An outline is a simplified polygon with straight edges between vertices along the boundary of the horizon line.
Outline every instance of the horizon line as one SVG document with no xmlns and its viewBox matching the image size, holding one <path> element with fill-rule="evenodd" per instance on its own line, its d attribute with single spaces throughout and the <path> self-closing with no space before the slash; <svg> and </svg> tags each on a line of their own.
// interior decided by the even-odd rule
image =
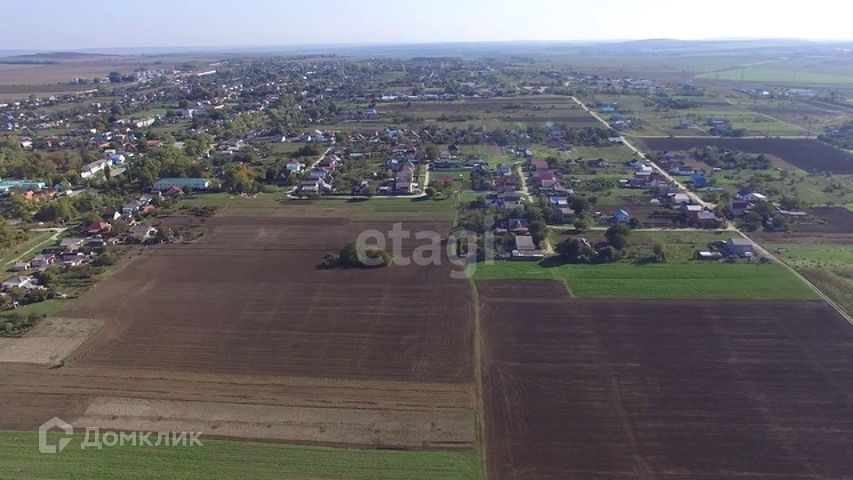
<svg viewBox="0 0 853 480">
<path fill-rule="evenodd" d="M 815 39 L 791 37 L 715 37 L 696 39 L 687 39 L 663 37 L 646 37 L 640 38 L 542 40 L 523 39 L 507 40 L 448 40 L 399 42 L 395 41 L 355 42 L 346 43 L 332 42 L 275 44 L 227 45 L 164 45 L 160 46 L 144 45 L 132 45 L 64 48 L 60 47 L 24 48 L 0 48 L 0 52 L 17 52 L 21 55 L 31 53 L 95 53 L 99 51 L 122 50 L 171 50 L 179 54 L 181 49 L 214 51 L 233 50 L 287 49 L 312 48 L 341 48 L 428 46 L 456 45 L 503 44 L 565 44 L 584 45 L 630 43 L 657 41 L 696 43 L 718 42 L 723 43 L 774 41 L 798 42 L 820 44 L 853 43 L 853 39 Z"/>
</svg>

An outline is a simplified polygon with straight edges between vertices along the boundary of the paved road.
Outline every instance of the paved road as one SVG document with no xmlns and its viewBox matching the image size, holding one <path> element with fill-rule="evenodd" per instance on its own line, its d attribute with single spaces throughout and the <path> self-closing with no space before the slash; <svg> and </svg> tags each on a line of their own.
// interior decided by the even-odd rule
<svg viewBox="0 0 853 480">
<path fill-rule="evenodd" d="M 727 229 L 742 236 L 751 242 L 756 252 L 760 255 L 766 257 L 776 263 L 781 265 L 810 288 L 825 301 L 853 326 L 853 318 L 812 283 L 788 264 L 765 248 L 742 231 L 731 224 L 727 224 Z M 624 144 L 635 152 L 666 178 L 674 182 L 680 189 L 685 190 L 692 200 L 701 205 L 713 208 L 714 205 L 704 201 L 671 176 L 654 162 L 647 158 L 645 154 L 638 149 L 622 136 L 621 138 Z M 609 128 L 609 124 L 597 114 L 589 109 L 585 104 L 575 97 L 570 98 L 603 124 Z"/>
<path fill-rule="evenodd" d="M 704 201 L 696 194 L 687 189 L 686 186 L 673 177 L 661 167 L 649 158 L 640 150 L 632 144 L 623 136 L 619 136 L 624 145 L 630 149 L 641 158 L 651 165 L 656 171 L 669 181 L 677 185 L 682 190 L 689 195 L 692 201 L 707 208 L 715 208 L 715 205 Z M 580 106 L 608 128 L 610 128 L 608 123 L 596 113 L 589 108 L 573 95 L 572 99 Z"/>
</svg>

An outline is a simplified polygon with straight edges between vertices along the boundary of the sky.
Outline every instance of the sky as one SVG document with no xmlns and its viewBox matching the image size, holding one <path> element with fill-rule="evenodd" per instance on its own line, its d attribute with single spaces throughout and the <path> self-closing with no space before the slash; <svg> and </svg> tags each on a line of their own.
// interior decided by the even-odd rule
<svg viewBox="0 0 853 480">
<path fill-rule="evenodd" d="M 4 21 L 0 33 L 0 50 L 64 50 L 119 47 L 237 47 L 336 44 L 382 44 L 537 40 L 544 41 L 623 40 L 657 38 L 694 39 L 747 38 L 789 38 L 819 40 L 853 40 L 853 3 L 846 0 L 813 0 L 794 4 L 778 0 L 717 0 L 702 2 L 663 0 L 325 0 L 147 0 L 140 2 L 113 0 L 0 0 Z"/>
</svg>

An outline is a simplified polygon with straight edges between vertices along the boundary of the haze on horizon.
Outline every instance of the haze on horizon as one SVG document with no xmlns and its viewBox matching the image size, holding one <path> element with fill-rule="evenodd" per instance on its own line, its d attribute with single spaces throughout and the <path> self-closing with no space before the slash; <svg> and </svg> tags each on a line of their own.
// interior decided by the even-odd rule
<svg viewBox="0 0 853 480">
<path fill-rule="evenodd" d="M 234 47 L 345 44 L 434 43 L 438 42 L 626 40 L 651 38 L 698 39 L 745 38 L 783 38 L 817 40 L 851 40 L 849 21 L 853 16 L 853 5 L 832 0 L 815 0 L 795 7 L 769 0 L 720 0 L 695 7 L 673 0 L 600 0 L 596 2 L 555 0 L 443 0 L 421 1 L 403 0 L 391 3 L 386 0 L 330 0 L 320 3 L 267 0 L 150 0 L 134 8 L 121 2 L 101 0 L 45 0 L 38 2 L 9 2 L 2 8 L 8 21 L 0 31 L 2 49 L 29 50 L 64 50 L 127 47 Z"/>
</svg>

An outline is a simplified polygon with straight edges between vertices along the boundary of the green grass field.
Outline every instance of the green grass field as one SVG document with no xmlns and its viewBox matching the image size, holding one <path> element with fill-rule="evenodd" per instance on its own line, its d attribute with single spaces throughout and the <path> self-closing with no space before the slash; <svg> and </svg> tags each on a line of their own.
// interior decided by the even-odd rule
<svg viewBox="0 0 853 480">
<path fill-rule="evenodd" d="M 567 265 L 552 267 L 545 267 L 535 263 L 500 261 L 492 265 L 478 264 L 474 277 L 478 280 L 496 279 L 541 280 L 558 280 L 566 283 L 573 296 L 578 298 L 625 299 L 693 299 L 772 300 L 791 299 L 810 300 L 819 298 L 808 287 L 779 265 L 704 263 L 638 265 L 623 263 L 600 265 Z"/>
<path fill-rule="evenodd" d="M 432 452 L 417 452 L 341 449 L 206 440 L 202 437 L 203 446 L 162 448 L 152 447 L 108 447 L 101 450 L 79 448 L 83 436 L 78 436 L 62 453 L 53 455 L 39 454 L 36 433 L 0 432 L 0 477 L 4 480 L 57 480 L 61 479 L 112 480 L 124 479 L 143 480 L 147 479 L 196 480 L 224 479 L 327 480 L 433 480 L 474 480 L 482 478 L 479 459 L 474 453 Z"/>
<path fill-rule="evenodd" d="M 642 121 L 638 129 L 629 130 L 629 134 L 655 136 L 688 136 L 708 134 L 709 127 L 707 123 L 710 118 L 725 118 L 731 121 L 734 128 L 743 128 L 748 135 L 765 136 L 805 135 L 805 129 L 770 116 L 752 111 L 745 106 L 730 103 L 720 96 L 689 97 L 689 100 L 697 104 L 696 108 L 678 109 L 662 109 L 646 103 L 646 98 L 638 95 L 598 95 L 593 98 L 586 99 L 619 104 L 619 112 L 631 118 L 638 118 Z M 688 122 L 693 128 L 683 129 L 675 128 L 682 122 Z M 603 118 L 608 118 L 610 114 L 602 114 Z"/>
<path fill-rule="evenodd" d="M 853 245 L 846 244 L 772 244 L 767 247 L 782 258 L 813 283 L 824 293 L 849 313 L 853 314 Z"/>
<path fill-rule="evenodd" d="M 51 244 L 55 232 L 47 231 L 42 231 L 38 232 L 30 232 L 26 240 L 4 249 L 0 251 L 0 268 L 6 269 L 12 267 L 16 261 L 29 260 L 27 256 L 34 256 L 43 248 Z"/>
<path fill-rule="evenodd" d="M 814 69 L 810 71 L 790 66 L 786 68 L 756 67 L 738 68 L 720 72 L 713 72 L 702 74 L 699 78 L 711 80 L 717 80 L 737 82 L 751 82 L 774 83 L 799 86 L 808 85 L 848 85 L 853 84 L 853 77 L 841 73 Z"/>
</svg>

